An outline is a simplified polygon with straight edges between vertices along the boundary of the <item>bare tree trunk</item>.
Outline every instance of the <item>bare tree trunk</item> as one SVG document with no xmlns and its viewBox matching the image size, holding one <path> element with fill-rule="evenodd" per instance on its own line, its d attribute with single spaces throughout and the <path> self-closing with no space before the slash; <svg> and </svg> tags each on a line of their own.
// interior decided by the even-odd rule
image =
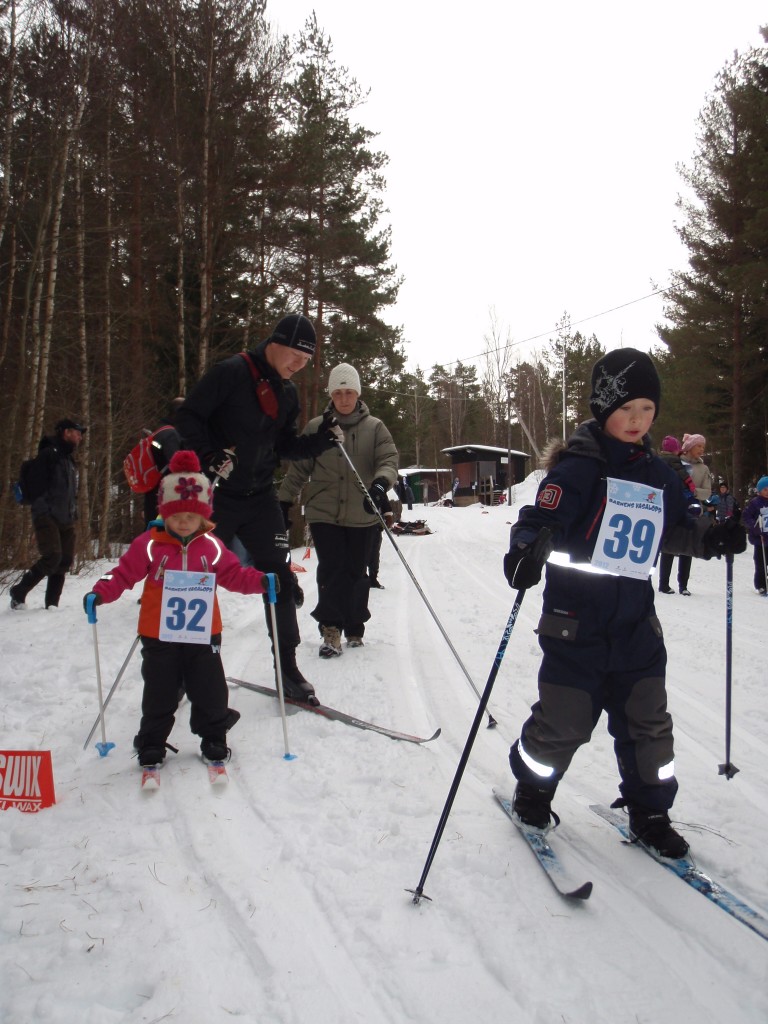
<svg viewBox="0 0 768 1024">
<path fill-rule="evenodd" d="M 63 136 L 58 165 L 59 174 L 52 214 L 48 272 L 45 279 L 45 297 L 44 314 L 40 353 L 40 371 L 37 383 L 37 411 L 35 424 L 38 432 L 42 431 L 47 389 L 48 367 L 54 315 L 60 239 L 61 221 L 70 151 L 73 140 L 79 132 L 87 97 L 87 88 L 90 64 L 90 39 L 85 56 L 82 78 L 77 87 L 79 99 L 70 123 Z"/>
<path fill-rule="evenodd" d="M 114 442 L 113 432 L 111 365 L 112 359 L 112 311 L 111 286 L 113 247 L 113 212 L 112 139 L 111 102 L 106 127 L 105 165 L 104 169 L 105 191 L 105 232 L 106 238 L 104 266 L 103 366 L 104 428 L 103 448 L 104 454 L 104 481 L 100 504 L 97 554 L 99 558 L 109 557 L 109 523 L 112 497 L 111 476 L 112 454 Z"/>
<path fill-rule="evenodd" d="M 75 222 L 76 286 L 81 406 L 83 421 L 87 424 L 91 421 L 88 364 L 85 281 L 85 216 L 82 183 L 82 159 L 78 149 L 74 159 Z M 90 458 L 90 440 L 91 436 L 90 431 L 85 434 L 79 451 L 80 455 L 79 460 L 80 469 L 78 495 L 78 516 L 81 527 L 80 542 L 89 554 L 90 524 L 89 474 Z"/>
<path fill-rule="evenodd" d="M 206 69 L 202 139 L 202 204 L 200 213 L 201 223 L 200 267 L 200 314 L 198 364 L 198 374 L 202 375 L 206 370 L 209 357 L 212 326 L 212 242 L 213 204 L 211 170 L 212 116 L 213 92 L 214 36 L 213 25 L 209 23 L 208 47 Z"/>
<path fill-rule="evenodd" d="M 733 478 L 730 483 L 730 489 L 733 494 L 741 494 L 743 474 L 743 446 L 742 425 L 744 421 L 743 398 L 743 336 L 741 310 L 741 296 L 737 293 L 734 297 L 732 344 L 732 390 L 731 423 Z"/>
<path fill-rule="evenodd" d="M 3 241 L 9 213 L 12 177 L 12 162 L 14 135 L 14 104 L 17 50 L 16 45 L 16 0 L 10 0 L 8 30 L 8 52 L 6 66 L 6 90 L 5 101 L 6 113 L 4 129 L 4 141 L 2 157 L 2 187 L 0 191 L 0 246 Z"/>
<path fill-rule="evenodd" d="M 174 128 L 174 140 L 176 164 L 176 221 L 177 225 L 176 312 L 177 387 L 177 395 L 186 395 L 187 379 L 185 341 L 185 299 L 184 284 L 185 270 L 184 247 L 185 228 L 184 221 L 184 191 L 183 158 L 179 120 L 179 103 L 177 69 L 177 46 L 175 13 L 171 13 L 170 23 L 170 46 L 171 82 Z"/>
</svg>

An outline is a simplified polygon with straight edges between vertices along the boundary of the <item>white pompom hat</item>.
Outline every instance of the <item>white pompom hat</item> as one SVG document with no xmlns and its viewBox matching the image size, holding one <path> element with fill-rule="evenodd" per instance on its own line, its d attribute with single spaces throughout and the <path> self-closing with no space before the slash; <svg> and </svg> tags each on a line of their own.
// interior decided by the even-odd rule
<svg viewBox="0 0 768 1024">
<path fill-rule="evenodd" d="M 361 389 L 360 378 L 357 371 L 352 365 L 345 363 L 341 363 L 335 367 L 330 371 L 328 383 L 328 392 L 331 396 L 335 390 L 344 389 L 350 389 L 361 395 Z"/>
</svg>

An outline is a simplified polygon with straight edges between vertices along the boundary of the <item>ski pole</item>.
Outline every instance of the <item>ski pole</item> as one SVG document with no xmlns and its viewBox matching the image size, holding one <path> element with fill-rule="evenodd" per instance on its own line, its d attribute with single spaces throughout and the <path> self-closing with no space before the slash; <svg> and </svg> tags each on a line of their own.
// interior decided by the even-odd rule
<svg viewBox="0 0 768 1024">
<path fill-rule="evenodd" d="M 87 600 L 87 619 L 92 625 L 98 697 L 99 703 L 102 741 L 95 745 L 101 758 L 107 756 L 110 750 L 114 748 L 115 744 L 106 740 L 106 736 L 100 665 L 95 606 L 96 594 L 89 594 Z"/>
<path fill-rule="evenodd" d="M 103 710 L 105 711 L 113 695 L 117 688 L 139 642 L 140 638 L 138 634 L 134 639 L 133 643 L 103 704 Z M 101 719 L 101 713 L 96 719 L 87 737 L 83 746 L 83 751 L 87 748 L 98 726 Z"/>
<path fill-rule="evenodd" d="M 730 759 L 731 733 L 732 662 L 732 628 L 733 606 L 733 554 L 725 554 L 726 568 L 726 685 L 725 708 L 726 719 L 725 726 L 725 762 L 719 765 L 719 774 L 725 776 L 727 780 L 732 779 L 739 770 L 732 763 Z"/>
<path fill-rule="evenodd" d="M 268 572 L 265 576 L 267 587 L 267 597 L 270 609 L 273 639 L 276 685 L 279 701 L 285 749 L 284 760 L 294 760 L 296 755 L 289 753 L 289 747 L 283 685 L 275 605 L 277 597 L 276 575 Z"/>
<path fill-rule="evenodd" d="M 390 531 L 383 516 L 373 501 L 364 483 L 358 473 L 342 442 L 336 442 L 347 461 L 363 494 L 370 504 L 381 523 L 387 536 L 431 615 L 474 693 L 479 699 L 481 695 L 451 640 L 426 596 Z M 488 728 L 493 728 L 498 723 L 488 711 Z"/>
<path fill-rule="evenodd" d="M 526 591 L 522 589 L 517 591 L 516 597 L 490 671 L 487 681 L 446 801 L 417 887 L 405 890 L 412 894 L 414 904 L 418 904 L 422 898 L 431 899 L 422 891 L 443 833 L 466 765 L 497 675 L 503 658 Z"/>
</svg>

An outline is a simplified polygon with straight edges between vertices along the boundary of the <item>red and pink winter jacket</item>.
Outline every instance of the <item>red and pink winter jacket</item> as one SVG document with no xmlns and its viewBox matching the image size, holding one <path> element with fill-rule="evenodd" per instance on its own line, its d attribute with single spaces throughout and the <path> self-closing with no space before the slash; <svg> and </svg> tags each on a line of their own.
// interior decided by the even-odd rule
<svg viewBox="0 0 768 1024">
<path fill-rule="evenodd" d="M 185 545 L 160 528 L 154 528 L 136 538 L 114 568 L 104 575 L 93 587 L 93 592 L 100 595 L 104 603 L 112 602 L 143 579 L 145 581 L 141 599 L 138 627 L 139 635 L 157 638 L 159 634 L 163 576 L 166 570 L 198 571 L 215 574 L 217 587 L 244 594 L 262 594 L 266 592 L 265 574 L 252 567 L 243 567 L 236 556 L 217 538 L 210 533 L 214 525 L 206 522 L 206 530 L 193 536 Z M 212 635 L 220 634 L 222 625 L 218 602 L 214 595 Z"/>
</svg>

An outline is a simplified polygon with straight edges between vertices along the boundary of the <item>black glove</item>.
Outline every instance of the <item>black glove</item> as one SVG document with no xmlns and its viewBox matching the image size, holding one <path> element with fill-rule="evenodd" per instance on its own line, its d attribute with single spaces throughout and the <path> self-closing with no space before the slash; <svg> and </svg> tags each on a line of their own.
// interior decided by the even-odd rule
<svg viewBox="0 0 768 1024">
<path fill-rule="evenodd" d="M 103 604 L 103 600 L 100 594 L 94 592 L 90 592 L 85 594 L 83 598 L 83 606 L 84 610 L 88 615 L 88 600 L 91 596 L 94 598 L 93 603 L 93 607 Z"/>
<path fill-rule="evenodd" d="M 312 447 L 311 455 L 315 457 L 332 448 L 344 443 L 344 435 L 342 430 L 338 425 L 332 410 L 326 410 L 316 433 L 310 437 Z"/>
<path fill-rule="evenodd" d="M 550 531 L 542 528 L 533 544 L 516 543 L 504 557 L 504 572 L 510 586 L 515 589 L 524 590 L 531 588 L 540 582 L 544 566 L 553 548 L 553 543 Z"/>
<path fill-rule="evenodd" d="M 712 526 L 703 536 L 703 543 L 709 557 L 725 555 L 734 555 L 746 551 L 747 539 L 746 530 L 738 521 L 732 518 Z"/>
<path fill-rule="evenodd" d="M 374 515 L 377 509 L 382 515 L 386 512 L 391 512 L 391 506 L 387 496 L 388 486 L 388 481 L 384 478 L 375 478 L 368 490 L 371 498 L 365 497 L 363 501 L 364 510 L 369 514 Z"/>
<path fill-rule="evenodd" d="M 235 454 L 234 449 L 223 449 L 211 452 L 204 456 L 202 461 L 207 468 L 205 471 L 210 477 L 217 477 L 223 480 L 227 479 L 235 468 L 237 461 Z"/>
<path fill-rule="evenodd" d="M 286 532 L 290 530 L 291 525 L 290 512 L 292 507 L 292 503 L 283 501 L 281 501 L 280 506 L 285 526 Z"/>
</svg>

